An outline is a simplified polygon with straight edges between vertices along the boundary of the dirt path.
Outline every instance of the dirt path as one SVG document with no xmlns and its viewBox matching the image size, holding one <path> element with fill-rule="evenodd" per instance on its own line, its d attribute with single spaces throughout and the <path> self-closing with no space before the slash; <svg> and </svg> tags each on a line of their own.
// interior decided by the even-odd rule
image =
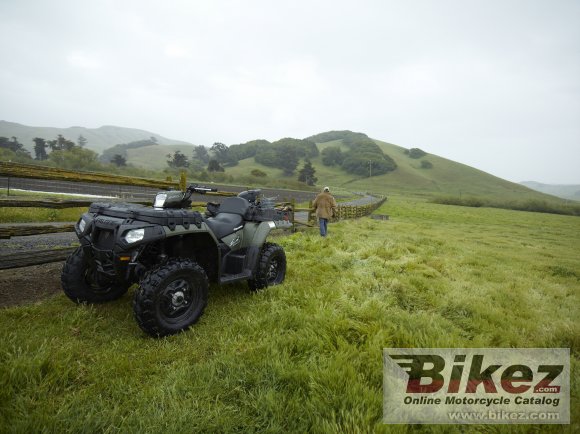
<svg viewBox="0 0 580 434">
<path fill-rule="evenodd" d="M 60 275 L 62 267 L 62 262 L 52 263 L 13 269 L 0 270 L 0 308 L 32 303 L 45 299 L 61 291 L 60 280 Z M 55 233 L 50 234 L 16 237 L 0 240 L 0 251 L 1 255 L 44 249 L 48 249 L 71 246 L 78 243 L 75 233 Z"/>
<path fill-rule="evenodd" d="M 30 304 L 48 298 L 57 293 L 61 292 L 60 279 L 60 274 L 62 267 L 62 263 L 52 263 L 48 264 L 15 269 L 0 270 L 0 315 L 1 313 L 1 308 L 26 304 Z"/>
</svg>

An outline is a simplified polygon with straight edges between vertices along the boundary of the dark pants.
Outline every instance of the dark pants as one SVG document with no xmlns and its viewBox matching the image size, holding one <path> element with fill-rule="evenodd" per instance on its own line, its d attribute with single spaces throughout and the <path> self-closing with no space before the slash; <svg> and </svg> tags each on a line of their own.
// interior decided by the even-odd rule
<svg viewBox="0 0 580 434">
<path fill-rule="evenodd" d="M 327 233 L 328 219 L 323 218 L 319 218 L 320 231 L 320 235 L 324 237 L 328 234 Z"/>
</svg>

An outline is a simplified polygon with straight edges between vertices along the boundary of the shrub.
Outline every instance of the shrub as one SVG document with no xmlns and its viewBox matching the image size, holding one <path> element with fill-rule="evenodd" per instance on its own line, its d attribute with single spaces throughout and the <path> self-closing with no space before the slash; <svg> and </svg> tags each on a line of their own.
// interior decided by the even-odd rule
<svg viewBox="0 0 580 434">
<path fill-rule="evenodd" d="M 263 177 L 267 177 L 267 173 L 262 171 L 262 170 L 257 169 L 253 169 L 251 172 L 251 175 L 256 177 L 263 178 Z"/>
<path fill-rule="evenodd" d="M 207 169 L 208 172 L 224 172 L 225 170 L 220 164 L 217 160 L 213 159 L 209 161 Z"/>
<path fill-rule="evenodd" d="M 344 159 L 344 155 L 339 147 L 329 147 L 324 149 L 321 153 L 322 159 L 322 163 L 327 166 L 341 165 Z"/>
<path fill-rule="evenodd" d="M 355 140 L 363 138 L 369 138 L 366 134 L 362 133 L 358 133 L 347 130 L 343 130 L 339 131 L 330 131 L 311 136 L 306 139 L 318 143 L 323 143 L 336 140 L 342 140 L 347 146 Z"/>
<path fill-rule="evenodd" d="M 297 145 L 297 139 L 282 139 L 274 143 L 269 147 L 264 147 L 255 155 L 254 160 L 258 163 L 271 167 L 283 169 L 285 175 L 291 175 L 296 168 L 300 157 L 306 155 L 305 151 Z"/>
<path fill-rule="evenodd" d="M 408 155 L 410 158 L 417 159 L 421 158 L 424 156 L 428 154 L 422 150 L 418 148 L 412 148 L 408 150 Z"/>
<path fill-rule="evenodd" d="M 378 176 L 387 173 L 396 169 L 396 163 L 388 155 L 368 154 L 359 154 L 355 152 L 349 152 L 343 162 L 342 167 L 347 172 L 363 176 L 368 176 L 372 171 L 372 176 Z"/>
</svg>

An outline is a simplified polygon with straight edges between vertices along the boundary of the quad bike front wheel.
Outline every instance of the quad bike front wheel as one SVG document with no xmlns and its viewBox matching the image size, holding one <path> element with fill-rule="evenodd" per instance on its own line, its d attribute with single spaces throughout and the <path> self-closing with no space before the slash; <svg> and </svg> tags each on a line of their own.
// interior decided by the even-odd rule
<svg viewBox="0 0 580 434">
<path fill-rule="evenodd" d="M 265 243 L 262 248 L 258 262 L 257 270 L 253 279 L 248 280 L 249 287 L 253 290 L 259 290 L 271 286 L 280 284 L 285 280 L 286 266 L 286 258 L 285 253 L 282 247 L 273 243 Z"/>
<path fill-rule="evenodd" d="M 97 272 L 96 268 L 89 263 L 86 258 L 83 250 L 80 246 L 68 257 L 63 267 L 61 274 L 61 284 L 65 294 L 76 303 L 100 303 L 114 300 L 119 298 L 126 293 L 130 285 L 125 282 L 120 282 L 116 280 Z"/>
<path fill-rule="evenodd" d="M 188 328 L 197 321 L 202 314 L 207 303 L 208 291 L 208 281 L 205 271 L 196 263 L 188 259 L 172 259 L 165 264 L 147 273 L 143 278 L 135 294 L 133 305 L 135 318 L 141 329 L 154 337 L 160 337 L 177 333 Z"/>
</svg>

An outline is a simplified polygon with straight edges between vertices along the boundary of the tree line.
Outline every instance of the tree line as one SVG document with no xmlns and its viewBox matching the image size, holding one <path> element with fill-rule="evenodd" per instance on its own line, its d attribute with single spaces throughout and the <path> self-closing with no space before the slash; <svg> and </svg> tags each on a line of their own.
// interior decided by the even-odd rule
<svg viewBox="0 0 580 434">
<path fill-rule="evenodd" d="M 93 168 L 98 166 L 98 154 L 93 151 L 85 148 L 88 140 L 81 135 L 77 138 L 77 142 L 70 140 L 59 134 L 56 138 L 49 140 L 39 137 L 33 139 L 34 145 L 33 149 L 34 153 L 34 157 L 32 157 L 31 152 L 26 149 L 23 144 L 18 141 L 17 137 L 8 138 L 4 137 L 0 137 L 0 156 L 4 159 L 13 159 L 20 162 L 25 162 L 33 160 L 52 163 L 57 166 L 69 169 L 82 168 Z"/>
<path fill-rule="evenodd" d="M 225 172 L 225 168 L 237 165 L 241 160 L 253 157 L 256 162 L 271 167 L 282 169 L 285 176 L 293 176 L 298 167 L 300 159 L 304 158 L 304 165 L 298 173 L 298 180 L 312 186 L 317 182 L 316 171 L 309 158 L 317 156 L 319 152 L 314 142 L 289 138 L 285 138 L 272 143 L 265 140 L 256 140 L 242 144 L 227 146 L 220 142 L 214 143 L 209 149 L 202 145 L 195 146 L 191 158 L 179 151 L 167 155 L 167 165 L 172 168 L 182 168 L 202 172 L 213 173 Z M 266 177 L 266 172 L 255 170 L 250 173 L 257 177 Z"/>
<path fill-rule="evenodd" d="M 173 175 L 174 171 L 185 169 L 193 176 L 203 180 L 227 180 L 226 169 L 237 165 L 242 159 L 253 158 L 255 162 L 268 167 L 281 169 L 285 177 L 292 177 L 302 183 L 313 185 L 317 182 L 316 169 L 310 159 L 321 156 L 322 164 L 329 166 L 336 166 L 349 173 L 361 176 L 378 176 L 397 169 L 396 163 L 371 139 L 365 134 L 348 131 L 331 131 L 302 139 L 297 139 L 288 137 L 272 142 L 261 139 L 229 146 L 217 141 L 210 147 L 200 145 L 194 146 L 192 154 L 188 155 L 179 150 L 166 155 L 167 167 L 164 171 L 169 175 Z M 86 148 L 87 141 L 81 134 L 75 143 L 61 135 L 51 140 L 38 137 L 34 138 L 34 156 L 15 138 L 0 137 L 0 157 L 16 161 L 33 160 L 41 161 L 64 168 L 91 170 L 107 170 L 105 164 L 124 170 L 138 169 L 127 167 L 128 151 L 132 149 L 158 145 L 156 137 L 152 137 L 123 144 L 118 144 L 107 149 L 100 155 Z M 316 144 L 330 141 L 340 141 L 340 145 L 328 146 L 321 153 Z M 253 178 L 267 178 L 267 173 L 255 168 L 250 173 Z M 421 150 L 413 149 L 409 153 L 410 158 L 419 158 L 423 156 Z"/>
<path fill-rule="evenodd" d="M 325 166 L 337 166 L 349 173 L 361 176 L 377 176 L 396 170 L 397 166 L 395 162 L 389 155 L 385 154 L 377 144 L 365 134 L 348 131 L 331 131 L 304 139 L 286 138 L 273 142 L 261 139 L 228 146 L 220 142 L 214 143 L 209 149 L 201 145 L 194 147 L 193 155 L 188 156 L 179 151 L 167 155 L 167 165 L 172 168 L 190 168 L 191 170 L 212 173 L 224 172 L 227 167 L 235 166 L 243 159 L 254 158 L 254 161 L 265 166 L 282 169 L 283 175 L 289 177 L 294 175 L 302 159 L 304 165 L 298 172 L 298 180 L 313 186 L 317 179 L 315 175 L 316 171 L 310 159 L 320 155 Z M 344 152 L 340 145 L 327 147 L 321 153 L 315 144 L 338 140 L 349 149 Z"/>
</svg>

